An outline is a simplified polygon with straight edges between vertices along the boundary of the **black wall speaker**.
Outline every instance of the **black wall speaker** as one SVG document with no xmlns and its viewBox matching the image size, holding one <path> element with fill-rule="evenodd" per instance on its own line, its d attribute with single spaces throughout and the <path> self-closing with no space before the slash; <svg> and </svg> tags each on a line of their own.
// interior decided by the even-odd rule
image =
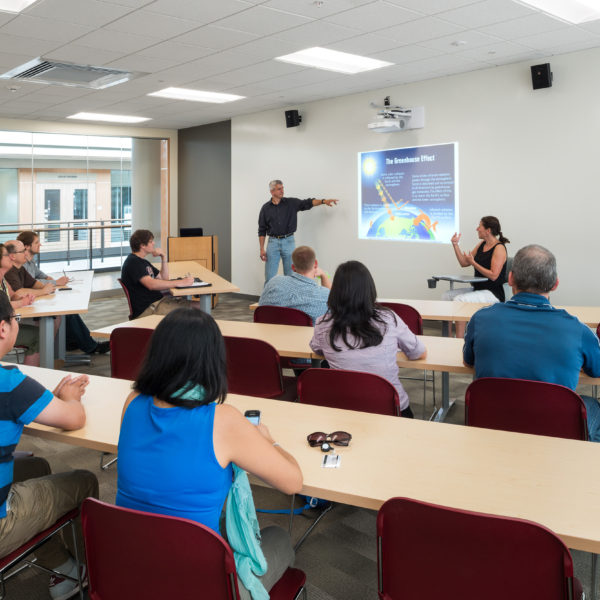
<svg viewBox="0 0 600 600">
<path fill-rule="evenodd" d="M 290 110 L 286 111 L 285 110 L 286 126 L 287 128 L 294 127 L 298 126 L 302 121 L 302 117 L 299 115 L 298 110 Z"/>
<path fill-rule="evenodd" d="M 531 66 L 531 72 L 533 89 L 547 88 L 552 87 L 553 74 L 550 69 L 550 63 L 545 63 L 543 64 Z"/>
</svg>

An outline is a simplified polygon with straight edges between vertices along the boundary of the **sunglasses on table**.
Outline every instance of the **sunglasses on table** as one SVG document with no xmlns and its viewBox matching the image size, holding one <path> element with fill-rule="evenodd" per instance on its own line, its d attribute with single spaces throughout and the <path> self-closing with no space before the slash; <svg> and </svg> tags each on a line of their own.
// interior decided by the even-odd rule
<svg viewBox="0 0 600 600">
<path fill-rule="evenodd" d="M 342 431 L 336 431 L 331 433 L 317 432 L 312 433 L 307 436 L 307 441 L 311 447 L 315 447 L 320 446 L 322 451 L 327 452 L 332 448 L 331 444 L 338 446 L 348 446 L 352 438 L 350 433 Z"/>
</svg>

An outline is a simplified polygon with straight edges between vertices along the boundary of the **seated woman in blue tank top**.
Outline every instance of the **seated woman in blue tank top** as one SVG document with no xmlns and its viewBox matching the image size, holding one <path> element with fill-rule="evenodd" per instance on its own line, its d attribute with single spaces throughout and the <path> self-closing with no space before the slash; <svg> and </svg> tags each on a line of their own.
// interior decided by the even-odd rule
<svg viewBox="0 0 600 600">
<path fill-rule="evenodd" d="M 149 349 L 134 388 L 124 404 L 119 446 L 117 505 L 133 509 L 181 517 L 197 521 L 219 533 L 219 519 L 232 482 L 232 462 L 286 494 L 298 493 L 302 486 L 302 473 L 295 459 L 275 442 L 264 424 L 254 426 L 234 407 L 223 403 L 227 394 L 225 349 L 222 336 L 213 318 L 202 311 L 182 307 L 168 314 L 160 323 L 153 334 Z M 271 527 L 262 531 L 262 547 L 269 569 L 260 580 L 268 591 L 293 561 L 293 552 L 288 534 L 280 528 Z M 249 598 L 247 590 L 240 585 L 241 598 Z"/>
<path fill-rule="evenodd" d="M 486 277 L 487 281 L 473 283 L 470 287 L 451 290 L 444 293 L 441 299 L 475 303 L 488 303 L 505 302 L 505 297 L 503 285 L 506 281 L 507 253 L 505 245 L 510 241 L 503 236 L 499 220 L 493 216 L 484 216 L 481 220 L 476 230 L 480 241 L 472 251 L 461 251 L 459 245 L 461 234 L 456 232 L 451 239 L 456 258 L 462 267 L 472 266 L 474 270 L 473 277 Z M 456 321 L 456 337 L 464 337 L 465 323 Z"/>
</svg>

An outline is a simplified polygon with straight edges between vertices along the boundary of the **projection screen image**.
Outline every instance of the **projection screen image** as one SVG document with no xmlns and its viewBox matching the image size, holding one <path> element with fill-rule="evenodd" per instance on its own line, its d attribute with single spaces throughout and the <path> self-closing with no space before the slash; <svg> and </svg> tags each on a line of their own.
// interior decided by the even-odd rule
<svg viewBox="0 0 600 600">
<path fill-rule="evenodd" d="M 412 241 L 440 243 L 450 243 L 450 238 L 458 228 L 458 142 L 443 144 L 358 153 L 359 193 L 359 238 L 371 240 Z"/>
</svg>

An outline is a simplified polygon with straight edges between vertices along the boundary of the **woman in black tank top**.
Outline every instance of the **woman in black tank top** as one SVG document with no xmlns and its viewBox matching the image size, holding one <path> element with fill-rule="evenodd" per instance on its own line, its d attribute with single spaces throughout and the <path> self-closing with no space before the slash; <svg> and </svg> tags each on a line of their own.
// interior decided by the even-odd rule
<svg viewBox="0 0 600 600">
<path fill-rule="evenodd" d="M 473 298 L 470 302 L 505 301 L 505 296 L 503 286 L 506 280 L 507 251 L 504 245 L 510 241 L 503 236 L 499 221 L 495 216 L 485 216 L 481 220 L 477 229 L 478 236 L 481 241 L 472 251 L 462 252 L 459 246 L 461 233 L 455 233 L 451 239 L 456 258 L 462 267 L 473 266 L 475 277 L 486 277 L 487 281 L 472 284 L 472 290 L 463 290 L 458 299 L 462 301 L 469 301 L 469 292 L 473 292 Z M 457 337 L 463 337 L 465 324 L 456 322 Z M 491 294 L 489 299 L 478 297 L 474 293 L 483 290 L 488 290 Z"/>
</svg>

